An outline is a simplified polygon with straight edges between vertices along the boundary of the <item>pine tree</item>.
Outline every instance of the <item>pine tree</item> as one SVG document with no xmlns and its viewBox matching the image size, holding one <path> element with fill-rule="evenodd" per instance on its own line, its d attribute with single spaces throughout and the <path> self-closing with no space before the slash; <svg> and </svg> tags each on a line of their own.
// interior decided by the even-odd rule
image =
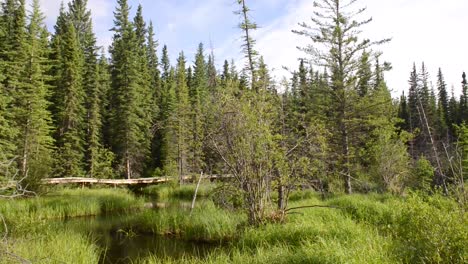
<svg viewBox="0 0 468 264">
<path fill-rule="evenodd" d="M 95 177 L 99 175 L 101 171 L 109 171 L 112 169 L 103 167 L 103 160 L 107 159 L 107 152 L 103 147 L 104 141 L 102 132 L 103 130 L 103 109 L 101 107 L 101 87 L 98 79 L 100 71 L 98 68 L 98 57 L 97 52 L 98 48 L 96 44 L 96 37 L 93 31 L 91 13 L 87 8 L 87 0 L 74 0 L 68 4 L 69 10 L 67 15 L 74 27 L 76 31 L 84 62 L 82 72 L 83 88 L 86 94 L 85 98 L 86 118 L 85 116 L 86 128 L 86 141 L 85 145 L 86 151 L 86 166 L 87 174 L 91 177 Z"/>
<path fill-rule="evenodd" d="M 372 75 L 371 65 L 369 59 L 369 53 L 365 51 L 363 51 L 360 61 L 359 68 L 357 72 L 357 76 L 359 76 L 357 87 L 358 93 L 360 97 L 362 97 L 366 96 L 371 89 L 371 85 Z"/>
<path fill-rule="evenodd" d="M 189 94 L 186 77 L 186 67 L 185 69 L 186 61 L 183 52 L 181 52 L 177 60 L 177 65 L 175 79 L 175 94 L 176 102 L 173 114 L 170 116 L 174 125 L 174 130 L 176 139 L 177 159 L 177 170 L 180 181 L 182 184 L 182 178 L 188 171 L 189 166 L 188 162 L 189 156 L 190 135 L 189 130 L 190 119 Z"/>
<path fill-rule="evenodd" d="M 460 115 L 460 123 L 463 122 L 467 122 L 468 124 L 468 81 L 467 81 L 465 72 L 463 72 L 462 77 L 462 94 L 460 100 L 460 107 L 459 111 Z"/>
<path fill-rule="evenodd" d="M 325 0 L 313 3 L 317 9 L 312 18 L 312 25 L 300 23 L 302 30 L 293 32 L 310 38 L 314 45 L 322 45 L 327 47 L 326 53 L 310 45 L 302 50 L 312 56 L 312 62 L 317 65 L 326 66 L 331 72 L 331 92 L 334 99 L 332 103 L 330 113 L 333 113 L 331 124 L 334 128 L 336 136 L 333 140 L 337 157 L 336 172 L 343 178 L 346 193 L 352 193 L 352 170 L 353 148 L 352 137 L 353 130 L 352 121 L 356 114 L 355 109 L 357 99 L 355 93 L 356 73 L 361 65 L 359 55 L 365 50 L 369 50 L 374 46 L 388 42 L 388 39 L 373 42 L 367 39 L 359 40 L 359 29 L 364 25 L 370 23 L 371 19 L 360 22 L 354 20 L 357 14 L 362 14 L 366 9 L 359 9 L 356 13 L 347 11 L 356 1 Z"/>
<path fill-rule="evenodd" d="M 209 92 L 214 93 L 216 89 L 218 84 L 217 71 L 215 64 L 215 59 L 213 51 L 212 50 L 208 57 L 207 66 L 207 88 Z"/>
<path fill-rule="evenodd" d="M 21 87 L 23 68 L 26 62 L 26 13 L 24 0 L 8 0 L 2 3 L 2 10 L 0 20 L 1 30 L 0 37 L 0 90 L 0 99 L 3 99 L 0 103 L 0 119 L 1 129 L 0 140 L 0 159 L 5 160 L 11 160 L 17 155 L 17 144 L 18 137 L 21 132 L 15 122 L 20 114 L 17 105 L 19 98 L 18 98 Z"/>
<path fill-rule="evenodd" d="M 137 80 L 138 88 L 136 101 L 137 107 L 136 107 L 138 118 L 140 119 L 139 124 L 141 136 L 140 143 L 145 150 L 146 156 L 143 161 L 147 164 L 141 164 L 146 166 L 146 171 L 151 170 L 152 162 L 149 158 L 151 153 L 150 153 L 153 136 L 152 130 L 154 119 L 157 113 L 157 110 L 154 106 L 154 91 L 151 85 L 154 78 L 149 68 L 147 39 L 148 31 L 143 16 L 143 11 L 141 3 L 138 7 L 134 21 L 136 41 L 137 70 Z"/>
<path fill-rule="evenodd" d="M 243 47 L 244 56 L 247 60 L 244 70 L 249 73 L 250 84 L 250 88 L 255 91 L 256 74 L 256 70 L 257 64 L 256 57 L 258 56 L 258 52 L 254 48 L 256 41 L 252 38 L 252 34 L 258 27 L 256 23 L 251 21 L 250 16 L 250 10 L 246 4 L 246 0 L 238 0 L 238 4 L 240 5 L 240 10 L 235 12 L 237 14 L 241 16 L 242 21 L 238 27 L 243 31 L 243 42 L 242 49 Z M 245 73 L 244 75 L 246 78 L 247 76 Z"/>
<path fill-rule="evenodd" d="M 128 179 L 140 176 L 143 172 L 146 161 L 150 151 L 150 125 L 148 122 L 151 116 L 151 112 L 146 112 L 147 100 L 151 100 L 151 95 L 148 99 L 147 87 L 145 87 L 148 81 L 147 76 L 138 72 L 144 68 L 148 70 L 148 66 L 142 63 L 142 54 L 146 55 L 146 51 L 142 53 L 142 40 L 144 41 L 143 29 L 140 24 L 137 34 L 135 31 L 134 25 L 129 19 L 129 13 L 130 9 L 126 0 L 119 0 L 116 8 L 114 21 L 115 25 L 113 29 L 114 33 L 113 41 L 110 52 L 112 57 L 111 74 L 113 97 L 112 95 L 113 112 L 112 116 L 113 138 L 112 146 L 117 159 L 119 170 Z"/>
<path fill-rule="evenodd" d="M 407 97 L 406 97 L 404 92 L 403 92 L 400 98 L 399 105 L 399 109 L 398 116 L 401 120 L 401 122 L 399 126 L 401 130 L 409 131 L 410 129 L 409 125 L 410 119 L 409 121 L 410 116 L 408 108 L 408 102 Z"/>
<path fill-rule="evenodd" d="M 157 108 L 158 106 L 161 95 L 160 70 L 159 69 L 159 60 L 157 54 L 158 43 L 155 39 L 155 35 L 154 30 L 153 23 L 150 21 L 148 29 L 147 46 L 147 57 L 150 79 L 150 86 L 153 92 L 153 107 Z M 159 111 L 160 109 L 155 109 L 155 113 Z M 155 117 L 155 119 L 157 115 L 156 113 Z"/>
<path fill-rule="evenodd" d="M 451 120 L 451 131 L 452 133 L 455 132 L 454 129 L 454 125 L 458 125 L 460 120 L 460 106 L 458 101 L 455 95 L 454 91 L 454 87 L 452 86 L 450 99 L 449 102 L 449 118 L 447 119 Z"/>
<path fill-rule="evenodd" d="M 85 102 L 85 92 L 83 88 L 82 71 L 84 60 L 78 40 L 76 31 L 71 21 L 67 20 L 61 29 L 60 35 L 56 35 L 56 39 L 60 39 L 58 48 L 55 52 L 59 54 L 57 63 L 59 64 L 56 79 L 55 93 L 54 97 L 55 113 L 54 119 L 57 129 L 56 133 L 57 151 L 57 176 L 68 177 L 79 177 L 84 175 L 85 131 L 86 127 L 85 119 L 86 115 Z"/>
<path fill-rule="evenodd" d="M 48 33 L 44 21 L 44 17 L 40 10 L 39 4 L 39 0 L 34 0 L 32 6 L 32 10 L 27 28 L 26 45 L 25 44 L 27 62 L 23 67 L 21 84 L 18 94 L 17 102 L 18 114 L 15 119 L 20 132 L 17 143 L 21 177 L 27 179 L 28 188 L 33 188 L 39 184 L 39 180 L 51 173 L 53 141 L 52 136 L 51 115 L 48 109 L 49 103 L 47 100 L 49 93 L 49 88 L 44 81 L 48 79 L 47 73 L 48 67 Z"/>
<path fill-rule="evenodd" d="M 162 92 L 161 75 L 159 67 L 159 61 L 157 53 L 158 43 L 155 39 L 155 35 L 154 30 L 153 23 L 150 21 L 148 29 L 147 46 L 147 53 L 148 69 L 150 81 L 150 88 L 152 91 L 152 104 L 151 102 L 153 116 L 152 119 L 152 124 L 153 124 L 151 132 L 152 132 L 151 151 L 151 164 L 153 168 L 161 167 L 161 136 L 160 115 L 162 110 L 160 104 L 161 102 Z"/>
<path fill-rule="evenodd" d="M 204 107 L 208 101 L 207 99 L 208 95 L 208 78 L 207 71 L 208 67 L 204 55 L 204 48 L 202 43 L 200 43 L 195 57 L 193 79 L 189 88 L 189 94 L 191 106 L 192 125 L 191 129 L 192 135 L 190 146 L 190 153 L 191 171 L 197 173 L 203 169 L 203 149 L 204 127 Z"/>
<path fill-rule="evenodd" d="M 446 126 L 450 128 L 453 122 L 450 118 L 449 111 L 449 101 L 447 89 L 445 81 L 442 72 L 441 68 L 440 67 L 438 73 L 437 77 L 438 81 L 437 80 L 438 98 L 439 113 L 439 118 L 444 121 Z"/>
</svg>

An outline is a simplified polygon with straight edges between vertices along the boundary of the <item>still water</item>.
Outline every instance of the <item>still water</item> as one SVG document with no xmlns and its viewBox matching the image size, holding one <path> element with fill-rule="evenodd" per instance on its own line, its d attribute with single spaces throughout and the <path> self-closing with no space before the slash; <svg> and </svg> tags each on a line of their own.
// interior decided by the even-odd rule
<svg viewBox="0 0 468 264">
<path fill-rule="evenodd" d="M 140 259 L 150 256 L 154 256 L 160 258 L 180 259 L 185 256 L 203 258 L 216 249 L 221 247 L 221 245 L 209 244 L 197 242 L 188 242 L 176 238 L 150 234 L 137 234 L 130 230 L 123 230 L 119 229 L 119 225 L 124 221 L 125 216 L 112 215 L 114 216 L 104 216 L 75 218 L 67 220 L 62 223 L 65 228 L 74 230 L 88 234 L 92 240 L 102 251 L 100 262 L 102 264 L 126 264 L 135 263 Z"/>
</svg>

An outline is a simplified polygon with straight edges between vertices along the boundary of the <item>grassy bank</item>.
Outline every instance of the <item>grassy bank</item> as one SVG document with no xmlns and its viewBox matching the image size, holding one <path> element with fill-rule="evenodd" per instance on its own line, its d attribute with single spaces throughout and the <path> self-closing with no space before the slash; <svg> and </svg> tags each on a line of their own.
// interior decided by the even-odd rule
<svg viewBox="0 0 468 264">
<path fill-rule="evenodd" d="M 216 243 L 224 243 L 224 247 L 209 254 L 206 258 L 166 259 L 151 257 L 133 262 L 146 264 L 157 263 L 466 263 L 468 256 L 468 214 L 455 202 L 441 196 L 431 196 L 411 194 L 404 198 L 377 194 L 365 195 L 337 196 L 322 200 L 318 195 L 311 192 L 298 192 L 294 194 L 289 207 L 299 207 L 312 205 L 329 206 L 331 208 L 310 208 L 291 211 L 285 224 L 269 224 L 256 228 L 246 227 L 246 216 L 241 212 L 229 211 L 218 208 L 210 199 L 200 199 L 191 214 L 189 208 L 178 205 L 154 210 L 143 210 L 136 213 L 132 211 L 135 207 L 143 207 L 143 201 L 127 191 L 116 189 L 101 189 L 97 190 L 62 190 L 41 198 L 1 202 L 0 211 L 6 218 L 10 231 L 8 244 L 0 244 L 0 252 L 6 251 L 39 263 L 97 263 L 102 250 L 97 247 L 86 233 L 54 225 L 48 220 L 75 216 L 104 214 L 108 212 L 123 212 L 120 221 L 110 224 L 110 228 L 130 234 L 146 234 L 163 235 L 189 241 Z M 165 186 L 152 187 L 153 195 L 173 201 L 176 196 L 184 205 L 193 193 L 195 186 L 187 186 L 181 189 Z M 13 255 L 0 255 L 0 263 L 14 263 Z M 201 196 L 209 197 L 209 187 L 203 186 Z"/>
<path fill-rule="evenodd" d="M 24 232 L 36 227 L 50 219 L 64 219 L 69 217 L 90 216 L 111 213 L 123 213 L 137 209 L 142 208 L 144 204 L 144 200 L 137 198 L 127 190 L 121 189 L 63 189 L 65 190 L 56 191 L 45 196 L 33 198 L 16 200 L 5 200 L 0 202 L 0 213 L 4 218 L 11 231 Z M 3 232 L 3 226 L 0 226 L 0 232 Z"/>
<path fill-rule="evenodd" d="M 0 214 L 4 218 L 7 230 L 3 224 L 0 225 L 0 235 L 7 234 L 7 241 L 0 241 L 0 264 L 25 263 L 22 258 L 33 263 L 98 263 L 101 251 L 90 239 L 87 234 L 62 228 L 57 224 L 57 220 L 74 217 L 100 215 L 108 213 L 124 213 L 143 208 L 144 201 L 136 197 L 127 190 L 119 189 L 65 189 L 56 191 L 42 197 L 14 200 L 0 200 Z"/>
<path fill-rule="evenodd" d="M 324 201 L 307 193 L 307 199 L 291 202 L 291 207 L 314 205 L 326 205 L 340 208 L 320 208 L 302 209 L 289 216 L 285 225 L 271 224 L 256 228 L 248 228 L 233 242 L 231 247 L 227 250 L 212 253 L 207 259 L 193 259 L 175 260 L 152 257 L 140 261 L 145 264 L 158 263 L 465 263 L 468 258 L 468 228 L 467 215 L 455 202 L 440 196 L 427 197 L 429 196 L 411 195 L 406 198 L 399 198 L 383 195 L 359 195 L 335 197 Z"/>
</svg>

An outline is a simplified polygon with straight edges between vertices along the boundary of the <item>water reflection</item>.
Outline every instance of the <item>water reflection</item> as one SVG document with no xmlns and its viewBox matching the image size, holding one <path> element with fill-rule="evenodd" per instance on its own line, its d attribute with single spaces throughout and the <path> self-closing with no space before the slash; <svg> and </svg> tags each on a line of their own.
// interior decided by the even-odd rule
<svg viewBox="0 0 468 264">
<path fill-rule="evenodd" d="M 103 251 L 101 258 L 100 263 L 105 264 L 112 264 L 117 263 L 121 264 L 134 263 L 138 260 L 152 255 L 159 258 L 165 258 L 180 259 L 185 256 L 189 256 L 202 258 L 220 246 L 211 244 L 184 241 L 172 237 L 168 237 L 150 234 L 138 234 L 130 229 L 124 230 L 120 229 L 127 217 L 113 215 L 115 216 L 104 216 L 80 218 L 69 219 L 63 223 L 65 227 L 71 229 L 89 234 L 91 238 Z"/>
</svg>

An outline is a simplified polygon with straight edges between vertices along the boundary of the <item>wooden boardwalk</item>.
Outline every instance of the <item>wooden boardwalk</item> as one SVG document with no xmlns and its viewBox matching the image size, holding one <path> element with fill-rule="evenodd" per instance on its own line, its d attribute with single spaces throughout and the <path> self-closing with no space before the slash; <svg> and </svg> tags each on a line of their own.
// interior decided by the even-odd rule
<svg viewBox="0 0 468 264">
<path fill-rule="evenodd" d="M 131 186 L 138 185 L 136 186 L 149 185 L 156 185 L 179 180 L 179 178 L 171 177 L 140 178 L 136 179 L 104 179 L 88 178 L 72 177 L 67 178 L 47 178 L 42 180 L 42 183 L 48 185 L 76 184 L 91 185 L 99 184 L 103 185 L 124 186 Z M 212 181 L 215 180 L 231 178 L 231 176 L 223 176 L 214 175 L 210 176 L 204 176 L 203 179 Z M 192 176 L 185 176 L 181 178 L 184 181 L 191 181 L 196 178 Z"/>
</svg>

